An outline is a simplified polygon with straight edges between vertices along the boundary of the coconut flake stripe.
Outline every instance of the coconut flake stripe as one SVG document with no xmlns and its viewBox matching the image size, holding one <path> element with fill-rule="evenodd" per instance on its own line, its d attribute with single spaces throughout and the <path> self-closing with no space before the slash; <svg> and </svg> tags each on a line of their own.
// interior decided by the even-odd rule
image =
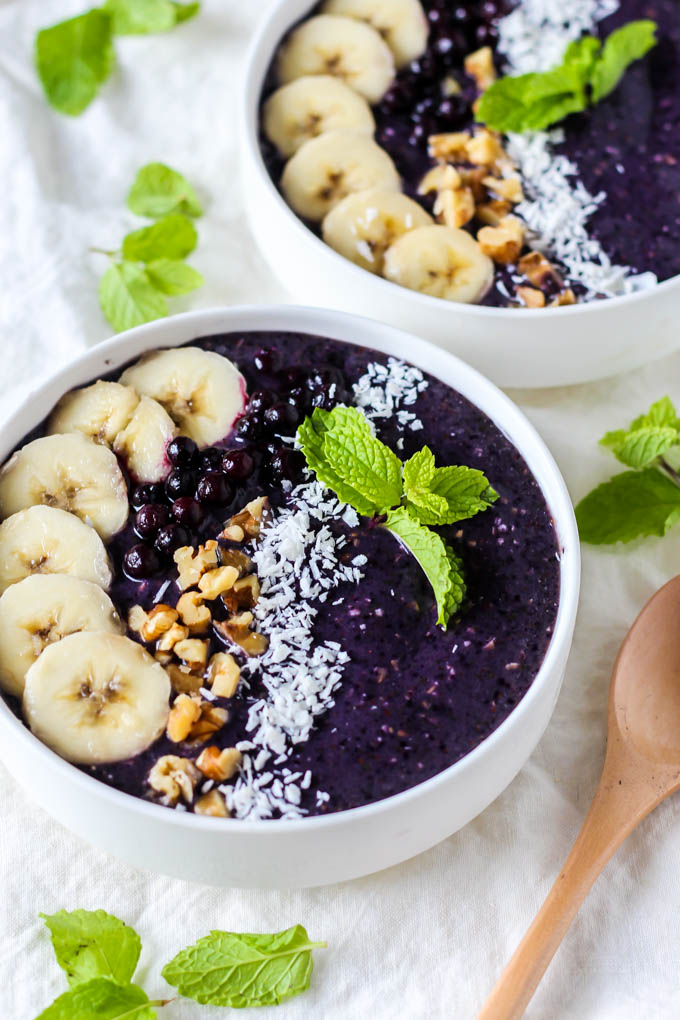
<svg viewBox="0 0 680 1020">
<path fill-rule="evenodd" d="M 526 199 L 514 209 L 526 222 L 530 231 L 528 239 L 530 247 L 556 257 L 565 265 L 571 278 L 582 283 L 590 296 L 601 294 L 612 296 L 649 288 L 658 282 L 654 273 L 632 274 L 630 267 L 614 265 L 597 240 L 589 236 L 586 223 L 606 197 L 604 190 L 592 196 L 578 178 L 578 167 L 563 154 L 555 154 L 553 147 L 564 140 L 563 132 L 558 129 L 548 132 L 532 132 L 508 135 L 508 152 L 522 174 Z M 592 32 L 598 22 L 618 10 L 619 0 L 573 0 L 567 5 L 561 0 L 524 0 L 521 4 L 498 22 L 499 37 L 498 50 L 505 57 L 508 73 L 516 75 L 532 71 L 543 71 L 559 63 L 568 44 L 586 32 Z"/>
<path fill-rule="evenodd" d="M 421 430 L 424 426 L 414 413 L 405 409 L 415 403 L 419 395 L 429 386 L 420 369 L 394 358 L 389 358 L 387 365 L 376 362 L 368 364 L 366 371 L 353 386 L 354 402 L 364 413 L 369 420 L 394 417 L 400 430 L 408 428 L 414 431 Z"/>
<path fill-rule="evenodd" d="M 266 819 L 278 813 L 285 819 L 299 818 L 306 812 L 300 806 L 302 791 L 310 786 L 311 774 L 296 775 L 283 765 L 296 745 L 309 739 L 316 718 L 334 705 L 333 693 L 342 681 L 343 669 L 350 658 L 338 642 L 313 643 L 313 627 L 318 612 L 314 600 L 322 602 L 343 582 L 357 583 L 364 577 L 358 566 L 340 563 L 338 554 L 347 541 L 342 535 L 337 538 L 328 523 L 341 521 L 352 528 L 360 522 L 355 510 L 339 501 L 316 481 L 307 481 L 289 494 L 289 505 L 278 510 L 263 530 L 252 554 L 262 591 L 254 609 L 259 629 L 270 638 L 266 654 L 247 663 L 246 668 L 265 686 L 266 697 L 250 700 L 247 724 L 248 738 L 236 745 L 244 753 L 241 770 L 235 784 L 220 787 L 233 818 Z"/>
</svg>

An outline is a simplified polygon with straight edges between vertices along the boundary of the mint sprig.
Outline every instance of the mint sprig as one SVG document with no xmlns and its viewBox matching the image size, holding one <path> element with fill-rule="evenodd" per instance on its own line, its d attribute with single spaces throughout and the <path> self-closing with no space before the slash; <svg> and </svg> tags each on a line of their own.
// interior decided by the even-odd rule
<svg viewBox="0 0 680 1020">
<path fill-rule="evenodd" d="M 196 15 L 200 9 L 200 3 L 181 3 L 174 0 L 107 0 L 104 5 L 41 30 L 37 33 L 35 43 L 35 66 L 49 103 L 59 112 L 72 116 L 78 116 L 88 107 L 116 66 L 113 35 L 144 34 L 166 31 Z"/>
<path fill-rule="evenodd" d="M 180 952 L 163 968 L 162 975 L 179 993 L 200 1003 L 237 1008 L 278 1004 L 301 993 L 309 987 L 313 967 L 312 950 L 326 946 L 326 942 L 311 942 L 304 927 L 297 925 L 283 931 L 271 934 L 245 934 L 215 931 Z M 141 949 L 141 940 L 133 929 L 105 911 L 62 910 L 52 915 L 41 915 L 50 931 L 57 961 L 66 974 L 71 987 L 42 1012 L 36 1020 L 152 1020 L 157 1017 L 156 1010 L 169 1004 L 173 999 L 151 999 L 133 980 Z"/>
<path fill-rule="evenodd" d="M 438 612 L 437 623 L 445 629 L 451 617 L 461 607 L 465 594 L 462 561 L 429 525 L 447 525 L 473 516 L 491 506 L 498 496 L 482 472 L 465 466 L 436 467 L 434 454 L 426 445 L 403 464 L 394 452 L 377 438 L 365 415 L 355 407 L 337 406 L 331 412 L 317 408 L 298 428 L 297 442 L 306 459 L 308 468 L 315 473 L 319 482 L 364 516 L 377 517 L 385 515 L 384 526 L 393 532 L 415 557 L 432 585 Z"/>
<path fill-rule="evenodd" d="M 662 536 L 680 520 L 680 477 L 676 469 L 680 448 L 680 425 L 675 408 L 668 396 L 652 404 L 648 412 L 637 417 L 628 428 L 608 432 L 600 442 L 612 451 L 619 461 L 632 469 L 616 475 L 590 492 L 575 508 L 581 540 L 593 544 L 613 544 L 651 535 Z"/>
<path fill-rule="evenodd" d="M 168 315 L 167 298 L 186 294 L 202 286 L 204 281 L 200 273 L 183 261 L 196 247 L 198 236 L 194 224 L 188 214 L 199 217 L 201 210 L 194 189 L 180 173 L 163 164 L 155 163 L 142 168 L 138 173 L 128 198 L 128 205 L 134 209 L 145 208 L 149 216 L 159 215 L 157 222 L 128 233 L 124 238 L 119 252 L 95 249 L 112 261 L 99 283 L 99 298 L 102 311 L 115 330 L 119 332 Z"/>
<path fill-rule="evenodd" d="M 499 132 L 518 132 L 544 130 L 572 113 L 580 112 L 609 95 L 617 86 L 628 67 L 656 45 L 656 23 L 650 19 L 631 22 L 610 34 L 603 45 L 597 37 L 587 36 L 573 42 L 567 47 L 561 64 L 551 70 L 501 78 L 492 84 L 480 97 L 476 113 L 476 120 Z"/>
</svg>

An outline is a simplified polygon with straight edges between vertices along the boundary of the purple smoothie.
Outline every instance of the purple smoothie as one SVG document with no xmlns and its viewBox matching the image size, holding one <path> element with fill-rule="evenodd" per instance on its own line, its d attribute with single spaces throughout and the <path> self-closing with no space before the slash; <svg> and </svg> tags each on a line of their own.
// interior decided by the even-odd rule
<svg viewBox="0 0 680 1020">
<path fill-rule="evenodd" d="M 472 750 L 506 718 L 529 688 L 541 664 L 552 635 L 559 597 L 559 547 L 550 512 L 537 484 L 517 450 L 482 412 L 450 387 L 426 375 L 429 384 L 410 409 L 423 423 L 422 431 L 400 430 L 394 418 L 377 421 L 379 437 L 395 450 L 403 439 L 403 460 L 428 443 L 439 464 L 464 464 L 483 470 L 500 496 L 496 505 L 476 517 L 440 530 L 464 560 L 469 595 L 462 611 L 445 632 L 435 626 L 436 613 L 432 591 L 421 569 L 390 533 L 363 517 L 358 527 L 333 523 L 333 532 L 349 539 L 339 558 L 346 563 L 360 555 L 367 557 L 362 582 L 342 584 L 319 610 L 314 633 L 315 641 L 338 640 L 350 657 L 332 708 L 319 718 L 308 742 L 298 745 L 285 765 L 293 771 L 312 770 L 312 785 L 304 791 L 301 807 L 311 814 L 334 812 L 372 802 L 409 788 L 437 774 Z M 351 387 L 372 363 L 384 364 L 387 359 L 377 352 L 317 337 L 296 334 L 248 333 L 203 338 L 193 344 L 224 355 L 238 364 L 249 390 L 284 391 L 309 376 L 311 366 L 337 381 L 337 397 L 349 398 Z M 267 494 L 275 508 L 288 501 L 280 483 L 271 481 L 271 456 L 263 441 L 246 441 L 232 434 L 223 445 L 230 449 L 248 446 L 258 462 L 254 474 L 237 488 L 231 501 L 208 515 L 191 537 L 192 543 L 216 536 L 226 518 L 256 496 Z M 161 585 L 176 574 L 169 560 L 157 576 L 141 582 L 126 578 L 121 567 L 124 551 L 139 540 L 129 525 L 109 546 L 117 575 L 110 594 L 123 619 L 135 603 L 150 608 Z M 125 792 L 148 799 L 147 775 L 154 762 L 163 754 L 197 754 L 163 737 L 139 757 L 115 765 L 85 768 L 89 774 Z M 233 699 L 215 702 L 229 708 L 232 718 L 209 742 L 227 748 L 244 739 L 248 705 L 261 694 L 255 672 L 250 692 L 241 687 Z M 255 352 L 274 349 L 273 364 L 260 371 L 253 366 Z M 173 583 L 164 590 L 163 601 L 174 604 L 179 592 Z M 318 790 L 329 793 L 328 802 L 316 804 Z M 215 637 L 213 651 L 225 648 Z"/>
</svg>

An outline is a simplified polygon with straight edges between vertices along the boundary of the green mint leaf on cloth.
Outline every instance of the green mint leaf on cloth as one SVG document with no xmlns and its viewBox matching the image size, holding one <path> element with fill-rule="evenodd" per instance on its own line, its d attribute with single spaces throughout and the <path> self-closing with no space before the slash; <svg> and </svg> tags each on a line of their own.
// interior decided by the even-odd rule
<svg viewBox="0 0 680 1020">
<path fill-rule="evenodd" d="M 99 289 L 100 305 L 104 314 L 116 331 L 120 332 L 153 320 L 164 317 L 169 313 L 165 297 L 154 286 L 144 268 L 136 263 L 124 261 L 112 264 L 100 280 Z"/>
<path fill-rule="evenodd" d="M 150 226 L 129 233 L 123 240 L 122 251 L 124 259 L 134 261 L 149 262 L 160 259 L 183 259 L 193 251 L 197 242 L 197 232 L 191 220 L 183 214 L 169 214 Z"/>
<path fill-rule="evenodd" d="M 401 507 L 387 514 L 385 527 L 396 535 L 402 543 L 413 555 L 425 573 L 433 589 L 437 605 L 438 613 L 437 623 L 445 629 L 451 616 L 461 606 L 465 592 L 465 587 L 457 558 L 437 533 L 422 525 L 411 516 L 405 508 Z"/>
<path fill-rule="evenodd" d="M 401 461 L 392 450 L 373 435 L 365 417 L 358 409 L 350 407 L 339 407 L 330 412 L 323 440 L 323 451 L 326 459 L 334 473 L 366 499 L 378 513 L 398 504 L 402 496 Z"/>
<path fill-rule="evenodd" d="M 148 997 L 140 987 L 131 984 L 122 986 L 113 981 L 103 978 L 96 978 L 73 988 L 60 996 L 35 1019 L 38 1020 L 154 1020 L 157 1016 L 154 1006 L 164 1004 L 160 1002 L 150 1003 Z"/>
<path fill-rule="evenodd" d="M 162 259 L 149 262 L 146 267 L 146 273 L 153 286 L 167 296 L 177 296 L 184 295 L 204 285 L 204 279 L 198 271 L 181 260 Z"/>
<path fill-rule="evenodd" d="M 309 986 L 313 967 L 312 950 L 325 947 L 325 943 L 311 942 L 303 926 L 298 925 L 274 934 L 239 934 L 230 932 L 214 931 L 180 953 L 163 968 L 162 975 L 181 994 L 203 1004 L 235 1008 L 276 1005 L 305 991 Z"/>
<path fill-rule="evenodd" d="M 621 429 L 609 432 L 600 440 L 601 445 L 610 448 L 616 457 L 627 466 L 637 468 L 646 467 L 680 441 L 679 431 L 680 425 L 675 408 L 669 397 L 664 397 L 654 403 L 646 413 L 637 417 L 627 430 Z"/>
<path fill-rule="evenodd" d="M 649 426 L 659 426 L 663 427 L 670 426 L 680 431 L 680 420 L 670 397 L 665 396 L 652 404 L 647 412 L 637 417 L 630 426 L 631 430 Z"/>
<path fill-rule="evenodd" d="M 648 467 L 638 471 L 631 470 L 618 474 L 589 493 L 575 508 L 581 540 L 593 544 L 608 544 L 618 542 L 628 542 L 638 537 L 653 535 L 662 536 L 680 520 L 680 488 L 656 467 Z"/>
<path fill-rule="evenodd" d="M 325 454 L 324 440 L 328 427 L 329 412 L 316 408 L 311 417 L 306 418 L 297 430 L 297 440 L 309 467 L 316 475 L 320 483 L 334 492 L 341 501 L 350 504 L 363 516 L 372 516 L 377 512 L 374 503 L 349 484 L 332 468 Z"/>
<path fill-rule="evenodd" d="M 82 910 L 67 911 L 61 910 L 52 915 L 40 914 L 49 930 L 58 965 L 65 971 L 70 986 L 74 986 L 98 977 L 108 978 L 120 984 L 128 984 L 132 979 L 141 953 L 141 941 L 136 932 L 117 918 L 101 910 L 92 911 Z"/>
<path fill-rule="evenodd" d="M 154 219 L 173 213 L 180 213 L 197 218 L 202 215 L 202 209 L 194 188 L 182 174 L 164 164 L 156 162 L 146 165 L 140 169 L 130 191 L 127 202 L 131 211 L 141 216 L 147 216 Z"/>
<path fill-rule="evenodd" d="M 48 100 L 54 108 L 65 114 L 76 116 L 82 113 L 96 96 L 100 86 L 109 76 L 115 64 L 115 55 L 111 38 L 111 19 L 104 10 L 94 9 L 84 14 L 39 31 L 35 43 L 35 58 L 36 68 Z"/>
<path fill-rule="evenodd" d="M 630 64 L 645 56 L 656 44 L 656 22 L 649 20 L 640 20 L 631 22 L 610 34 L 605 42 L 598 60 L 595 65 L 590 79 L 592 87 L 592 101 L 597 102 L 609 95 L 616 87 Z"/>
<path fill-rule="evenodd" d="M 107 0 L 103 8 L 111 15 L 113 22 L 113 32 L 118 35 L 126 35 L 160 33 L 168 31 L 180 23 L 194 16 L 201 6 L 197 3 L 185 4 L 176 3 L 171 0 Z"/>
</svg>

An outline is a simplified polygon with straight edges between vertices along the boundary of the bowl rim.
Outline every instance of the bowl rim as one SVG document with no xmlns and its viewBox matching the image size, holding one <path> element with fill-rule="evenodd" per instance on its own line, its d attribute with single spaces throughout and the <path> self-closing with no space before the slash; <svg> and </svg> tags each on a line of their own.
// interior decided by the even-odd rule
<svg viewBox="0 0 680 1020">
<path fill-rule="evenodd" d="M 314 6 L 313 0 L 274 0 L 265 13 L 250 43 L 246 56 L 244 85 L 242 89 L 239 116 L 242 158 L 248 158 L 252 169 L 273 197 L 290 230 L 294 231 L 302 242 L 310 245 L 310 254 L 317 258 L 328 258 L 330 270 L 344 269 L 358 280 L 357 273 L 368 287 L 372 284 L 365 277 L 370 277 L 386 299 L 394 295 L 394 288 L 398 288 L 403 299 L 430 311 L 440 310 L 443 315 L 461 314 L 481 319 L 502 320 L 509 314 L 522 320 L 542 322 L 546 314 L 553 318 L 581 314 L 603 314 L 604 308 L 625 306 L 650 300 L 660 291 L 680 290 L 680 273 L 649 288 L 631 293 L 567 306 L 545 307 L 540 309 L 541 317 L 536 316 L 536 309 L 517 307 L 491 307 L 477 304 L 448 301 L 410 289 L 369 272 L 338 253 L 308 228 L 287 203 L 267 171 L 258 139 L 258 121 L 259 101 L 264 78 L 257 66 L 264 51 L 268 59 L 267 68 L 281 37 L 272 42 L 273 26 L 286 6 L 303 3 L 310 7 Z M 286 31 L 300 16 L 292 17 Z"/>
<path fill-rule="evenodd" d="M 441 788 L 456 774 L 462 778 L 488 756 L 511 728 L 519 727 L 570 649 L 579 598 L 580 578 L 580 544 L 571 499 L 558 467 L 542 438 L 520 409 L 494 383 L 459 358 L 424 339 L 375 320 L 325 308 L 290 305 L 235 305 L 198 310 L 164 318 L 124 332 L 88 349 L 37 384 L 3 422 L 3 433 L 14 421 L 26 414 L 36 426 L 34 406 L 41 407 L 39 421 L 45 417 L 43 396 L 55 401 L 70 389 L 86 384 L 105 371 L 115 371 L 147 350 L 165 346 L 175 347 L 215 333 L 268 329 L 255 323 L 247 327 L 232 320 L 272 318 L 271 330 L 324 335 L 395 356 L 393 348 L 407 342 L 415 357 L 409 361 L 454 388 L 463 383 L 460 392 L 495 423 L 516 447 L 536 478 L 536 464 L 547 479 L 539 485 L 553 518 L 560 549 L 560 592 L 553 632 L 543 660 L 528 690 L 502 723 L 466 755 L 432 777 L 401 792 L 361 806 L 298 819 L 228 820 L 230 834 L 241 833 L 268 839 L 280 834 L 342 827 L 356 820 L 392 811 Z M 57 755 L 33 734 L 0 696 L 0 730 L 9 725 L 19 741 L 26 741 L 48 770 L 112 806 L 158 822 L 201 831 L 215 832 L 215 819 L 169 808 L 110 786 Z M 493 413 L 466 392 L 472 387 L 485 404 L 494 404 Z M 450 365 L 450 379 L 442 379 L 438 372 L 441 363 Z M 181 326 L 182 339 L 167 338 Z M 521 443 L 509 433 L 523 432 Z M 352 336 L 351 341 L 335 334 L 339 331 Z M 128 348 L 136 347 L 142 341 L 135 353 L 125 353 Z M 95 368 L 98 361 L 106 368 Z"/>
</svg>

